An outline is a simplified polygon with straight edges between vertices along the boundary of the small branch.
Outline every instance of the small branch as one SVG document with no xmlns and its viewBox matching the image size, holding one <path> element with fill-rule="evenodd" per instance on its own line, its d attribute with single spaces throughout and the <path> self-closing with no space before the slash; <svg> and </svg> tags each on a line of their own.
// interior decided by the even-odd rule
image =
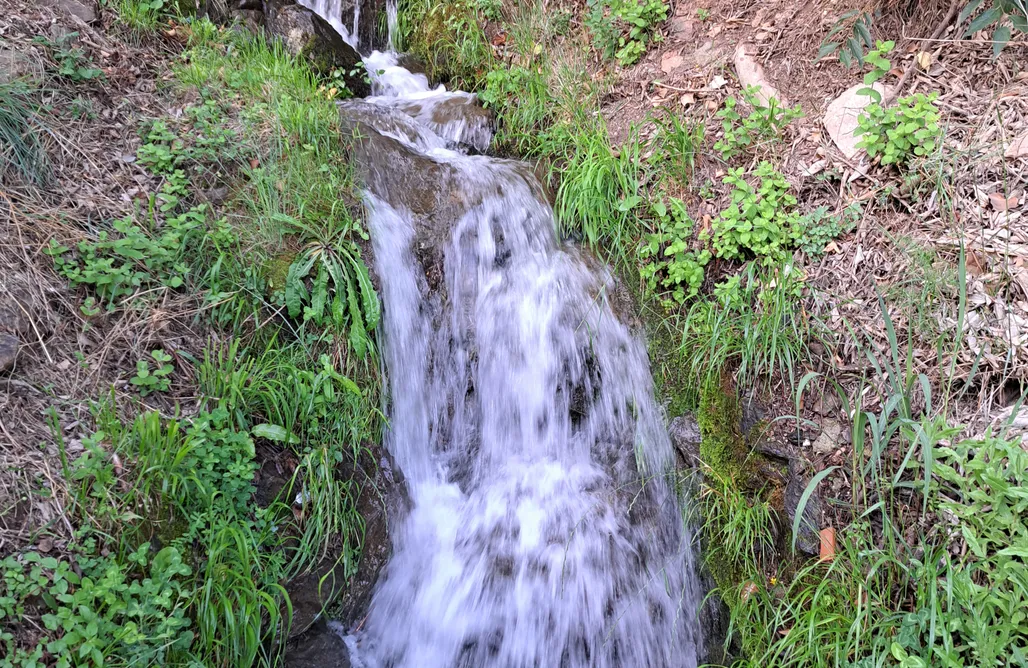
<svg viewBox="0 0 1028 668">
<path fill-rule="evenodd" d="M 910 63 L 897 84 L 884 100 L 883 107 L 891 104 L 900 93 L 905 86 L 911 75 L 918 65 L 916 55 L 912 63 Z M 951 0 L 951 4 L 947 13 L 940 23 L 938 24 L 929 40 L 930 41 L 939 39 L 956 15 L 962 0 Z"/>
</svg>

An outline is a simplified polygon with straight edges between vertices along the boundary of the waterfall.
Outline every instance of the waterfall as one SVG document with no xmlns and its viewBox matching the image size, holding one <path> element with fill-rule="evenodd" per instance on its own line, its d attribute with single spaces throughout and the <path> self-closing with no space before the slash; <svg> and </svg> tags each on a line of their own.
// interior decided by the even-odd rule
<svg viewBox="0 0 1028 668">
<path fill-rule="evenodd" d="M 355 158 L 365 180 L 365 202 L 383 303 L 383 355 L 389 389 L 389 424 L 383 439 L 408 484 L 412 509 L 391 528 L 393 552 L 375 589 L 366 620 L 346 636 L 354 667 L 366 668 L 695 668 L 702 653 L 698 614 L 702 602 L 691 530 L 681 517 L 682 502 L 665 475 L 675 465 L 670 442 L 656 404 L 644 341 L 618 318 L 611 296 L 615 283 L 609 270 L 583 251 L 558 239 L 554 214 L 532 169 L 523 163 L 467 153 L 489 147 L 489 118 L 471 94 L 430 87 L 427 78 L 401 67 L 395 54 L 375 51 L 363 58 L 373 82 L 373 98 L 340 103 L 341 117 L 355 133 Z M 306 0 L 348 38 L 340 13 L 326 14 L 333 0 Z"/>
</svg>

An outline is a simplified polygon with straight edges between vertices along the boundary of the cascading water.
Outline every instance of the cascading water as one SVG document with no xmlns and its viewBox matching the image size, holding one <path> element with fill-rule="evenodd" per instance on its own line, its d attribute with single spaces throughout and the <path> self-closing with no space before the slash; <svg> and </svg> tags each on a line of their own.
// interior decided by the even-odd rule
<svg viewBox="0 0 1028 668">
<path fill-rule="evenodd" d="M 365 622 L 347 638 L 353 664 L 364 668 L 695 667 L 702 648 L 697 613 L 701 603 L 690 533 L 681 518 L 681 502 L 663 475 L 673 463 L 671 447 L 655 402 L 644 343 L 620 321 L 610 303 L 611 274 L 587 255 L 557 240 L 553 213 L 532 170 L 522 163 L 465 154 L 454 145 L 488 146 L 488 135 L 471 95 L 429 89 L 427 79 L 399 67 L 393 54 L 374 53 L 364 58 L 374 80 L 375 97 L 342 105 L 342 117 L 360 131 L 358 157 L 366 176 L 366 204 L 384 305 L 384 351 L 391 401 L 386 444 L 408 481 L 412 511 L 392 529 L 393 553 L 378 584 Z"/>
</svg>

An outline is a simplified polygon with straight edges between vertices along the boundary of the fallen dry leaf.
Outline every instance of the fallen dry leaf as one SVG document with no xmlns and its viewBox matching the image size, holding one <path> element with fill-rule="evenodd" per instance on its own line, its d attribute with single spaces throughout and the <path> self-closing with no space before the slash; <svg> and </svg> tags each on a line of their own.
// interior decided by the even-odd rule
<svg viewBox="0 0 1028 668">
<path fill-rule="evenodd" d="M 932 55 L 928 52 L 922 51 L 917 54 L 917 60 L 918 64 L 922 69 L 927 70 L 930 68 L 932 61 Z"/>
<path fill-rule="evenodd" d="M 1002 193 L 993 193 L 989 195 L 989 200 L 991 205 L 996 211 L 1005 212 L 1017 206 L 1018 204 L 1018 197 L 1014 196 L 1008 197 Z"/>
<path fill-rule="evenodd" d="M 830 241 L 825 247 L 824 252 L 826 253 L 837 254 L 841 252 L 841 250 L 837 244 L 833 241 Z"/>
<path fill-rule="evenodd" d="M 741 590 L 740 595 L 741 600 L 745 602 L 753 595 L 757 593 L 758 589 L 757 585 L 754 582 L 750 581 L 744 584 Z"/>
<path fill-rule="evenodd" d="M 670 74 L 682 66 L 684 62 L 684 60 L 682 56 L 672 52 L 665 53 L 661 59 L 661 70 L 666 74 Z"/>
<path fill-rule="evenodd" d="M 1028 155 L 1028 131 L 1015 138 L 1007 148 L 1004 154 L 1005 158 L 1019 158 Z"/>
<path fill-rule="evenodd" d="M 723 76 L 717 75 L 710 82 L 707 87 L 712 90 L 716 90 L 721 88 L 725 86 L 728 82 Z"/>
<path fill-rule="evenodd" d="M 680 101 L 683 106 L 687 106 L 691 105 L 695 103 L 695 96 L 691 93 L 686 93 L 681 96 Z"/>
</svg>

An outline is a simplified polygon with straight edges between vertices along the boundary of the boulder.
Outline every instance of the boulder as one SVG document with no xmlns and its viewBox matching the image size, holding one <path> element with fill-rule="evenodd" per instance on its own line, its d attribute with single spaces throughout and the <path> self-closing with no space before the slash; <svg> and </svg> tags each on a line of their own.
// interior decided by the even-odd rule
<svg viewBox="0 0 1028 668">
<path fill-rule="evenodd" d="M 269 0 L 265 5 L 265 25 L 269 34 L 280 40 L 291 54 L 304 57 L 309 61 L 316 72 L 322 75 L 329 75 L 334 70 L 340 73 L 350 91 L 358 98 L 370 94 L 370 86 L 365 80 L 361 57 L 353 47 L 347 43 L 343 39 L 329 23 L 307 8 L 279 0 Z"/>
</svg>

